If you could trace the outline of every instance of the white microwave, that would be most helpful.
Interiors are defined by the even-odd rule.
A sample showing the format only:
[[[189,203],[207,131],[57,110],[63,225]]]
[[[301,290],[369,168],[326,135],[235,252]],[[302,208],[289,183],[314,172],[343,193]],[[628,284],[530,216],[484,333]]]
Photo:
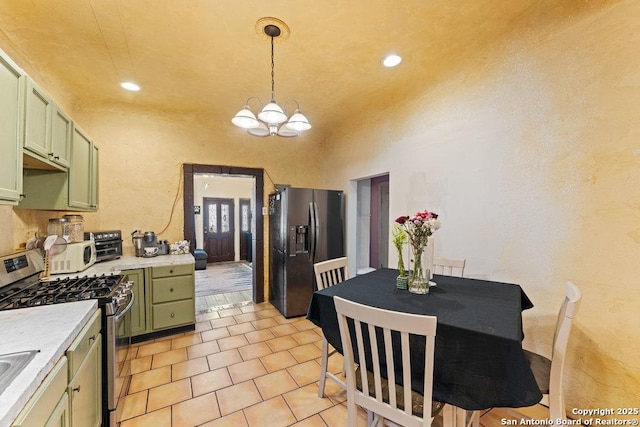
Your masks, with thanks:
[[[94,241],[82,241],[84,242],[71,243],[67,244],[65,250],[58,254],[51,256],[49,260],[49,270],[51,274],[72,273],[80,272],[92,266],[96,260],[96,250]]]

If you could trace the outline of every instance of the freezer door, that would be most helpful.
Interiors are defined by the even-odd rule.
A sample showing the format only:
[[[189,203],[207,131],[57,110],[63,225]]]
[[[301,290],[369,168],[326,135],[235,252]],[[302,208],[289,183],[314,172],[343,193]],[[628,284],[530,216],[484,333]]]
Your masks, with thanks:
[[[314,201],[316,224],[313,252],[313,263],[319,262],[344,256],[344,235],[343,218],[344,214],[343,197],[343,191],[325,190],[314,190]]]
[[[285,317],[301,316],[306,314],[314,290],[313,265],[309,257],[310,244],[310,211],[313,200],[313,190],[301,188],[287,188],[283,190],[283,213],[286,217],[287,238],[287,247],[284,259],[285,265],[284,271],[285,277],[283,310],[280,310]]]

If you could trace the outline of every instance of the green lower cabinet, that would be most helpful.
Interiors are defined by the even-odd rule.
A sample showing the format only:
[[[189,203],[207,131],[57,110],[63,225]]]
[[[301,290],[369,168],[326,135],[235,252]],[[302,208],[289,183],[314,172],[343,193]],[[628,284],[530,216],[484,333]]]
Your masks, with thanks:
[[[70,409],[71,427],[100,427],[102,420],[102,371],[101,366],[102,350],[101,336],[99,333],[85,358],[74,377],[69,381],[68,392],[70,396]]]
[[[143,269],[127,270],[122,272],[128,276],[126,280],[134,282],[135,301],[131,313],[131,323],[132,337],[140,336],[187,325],[195,324],[195,281],[193,264],[181,264],[179,265],[156,266]],[[143,341],[146,337],[140,337]]]
[[[149,332],[147,327],[145,281],[144,269],[137,269],[135,270],[128,270],[123,272],[127,276],[126,280],[133,282],[134,304],[131,310],[131,332],[132,336],[140,335]]]
[[[68,363],[67,358],[63,356],[54,367],[30,399],[11,426],[14,427],[53,426],[64,425],[56,423],[56,420],[68,420],[68,406],[61,408],[60,403],[66,397]]]
[[[195,323],[195,319],[194,300],[193,299],[153,305],[153,329],[163,329]]]
[[[70,427],[69,410],[69,403],[68,394],[65,392],[62,397],[58,403],[51,416],[45,425],[45,427]]]

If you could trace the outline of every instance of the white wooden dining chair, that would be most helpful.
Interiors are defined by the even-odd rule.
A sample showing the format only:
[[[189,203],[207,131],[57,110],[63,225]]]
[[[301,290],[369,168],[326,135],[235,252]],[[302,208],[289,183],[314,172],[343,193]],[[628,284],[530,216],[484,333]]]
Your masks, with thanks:
[[[573,282],[567,282],[565,290],[565,296],[559,311],[554,334],[551,359],[525,349],[525,356],[528,360],[543,397],[540,403],[549,408],[549,419],[555,419],[567,420],[564,400],[563,383],[563,375],[565,363],[565,358],[573,319],[577,313],[582,296],[580,289]],[[529,418],[523,414],[512,408],[506,408],[508,413],[521,418]]]
[[[347,257],[343,257],[321,262],[314,264],[314,271],[318,290],[340,283],[348,278]],[[323,397],[326,380],[328,378],[336,382],[342,387],[346,389],[346,385],[344,381],[339,378],[335,374],[328,371],[328,363],[329,357],[337,353],[335,349],[329,352],[329,344],[323,334],[322,341],[321,371],[320,376],[318,397]],[[344,362],[342,373],[344,374]]]
[[[464,269],[466,261],[465,259],[451,259],[439,257],[434,257],[433,262],[433,273],[435,274],[452,276],[459,277],[463,277],[464,273]]]
[[[364,305],[334,296],[335,305],[347,369],[347,401],[348,411],[347,426],[352,427],[356,425],[357,413],[357,405],[374,414],[370,425],[383,425],[387,420],[402,426],[415,427],[423,427],[430,426],[435,414],[443,405],[438,402],[432,402],[432,394],[435,341],[437,322],[436,316],[420,315],[385,310]],[[411,384],[411,370],[409,334],[420,340],[424,340],[424,393],[421,395],[402,385],[396,384],[396,370],[392,345],[392,334],[399,334],[401,347],[402,381],[405,385]],[[353,344],[348,324],[353,322],[359,359],[355,362]],[[385,355],[387,378],[382,378],[379,356],[379,351]],[[373,372],[366,370],[365,355],[371,355]],[[370,339],[364,341],[362,330],[363,326],[367,328]],[[382,330],[382,341],[378,341],[375,329]]]

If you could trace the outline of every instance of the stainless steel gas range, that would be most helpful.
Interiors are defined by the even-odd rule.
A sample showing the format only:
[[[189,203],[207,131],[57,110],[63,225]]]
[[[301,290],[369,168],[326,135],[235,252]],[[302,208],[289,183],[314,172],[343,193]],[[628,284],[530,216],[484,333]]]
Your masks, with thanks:
[[[27,251],[0,257],[0,310],[8,310],[92,299],[96,299],[102,311],[103,359],[103,427],[116,426],[116,413],[119,398],[127,393],[131,372],[127,364],[130,363],[129,351],[131,343],[130,323],[130,310],[134,302],[133,283],[125,281],[123,275],[106,275],[95,277],[81,276],[43,281],[38,278],[44,267],[43,258],[38,249]]]

